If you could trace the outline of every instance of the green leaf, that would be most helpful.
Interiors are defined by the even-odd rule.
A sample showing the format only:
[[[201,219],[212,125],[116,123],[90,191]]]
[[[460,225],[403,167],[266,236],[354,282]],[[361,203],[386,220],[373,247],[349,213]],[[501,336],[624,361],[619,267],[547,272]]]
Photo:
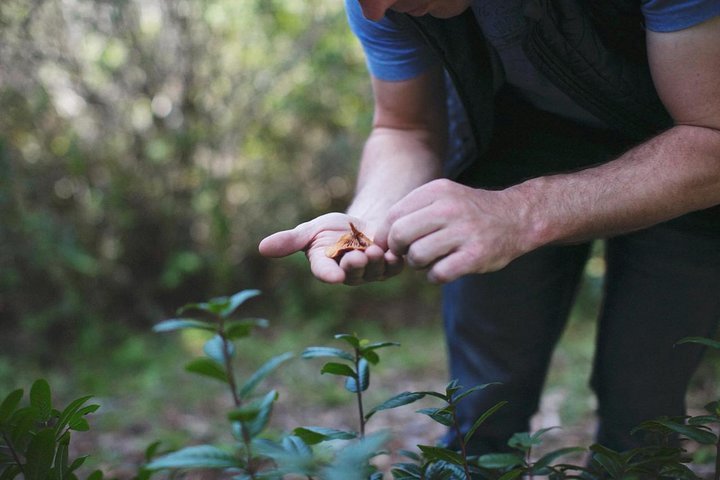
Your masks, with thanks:
[[[86,431],[90,430],[90,426],[88,421],[84,418],[80,418],[70,422],[69,427],[71,430],[78,431]]]
[[[44,379],[38,379],[32,384],[30,392],[30,405],[37,410],[39,421],[47,421],[50,417],[52,410],[51,390],[48,382]]]
[[[2,403],[0,406],[0,423],[1,423],[8,419],[12,414],[15,410],[19,404],[24,394],[24,389],[17,389],[6,396]]]
[[[337,348],[327,347],[308,347],[301,355],[302,358],[306,359],[324,357],[332,357],[347,360],[352,362],[356,361],[355,360],[354,356],[347,352],[343,350]]]
[[[377,353],[371,350],[369,351],[361,352],[361,356],[369,362],[374,365],[376,365],[379,363],[380,359]]]
[[[234,313],[236,309],[248,300],[257,296],[261,294],[261,290],[251,289],[247,289],[239,292],[231,296],[227,302],[227,306],[220,312],[220,316],[227,317]]]
[[[441,408],[426,408],[418,410],[417,409],[417,413],[425,414],[431,418],[435,421],[443,425],[450,427],[454,424],[452,413],[447,410],[445,406]]]
[[[449,398],[453,398],[456,392],[462,389],[462,387],[459,383],[459,379],[452,379],[446,386],[446,396]]]
[[[437,461],[430,464],[425,472],[424,479],[429,480],[466,480],[467,477],[462,466],[444,461]]]
[[[539,445],[541,442],[541,437],[551,430],[555,430],[561,427],[555,426],[551,426],[553,427],[547,427],[540,429],[534,433],[533,433],[531,437],[535,443],[532,445]]]
[[[347,334],[338,334],[333,337],[336,339],[342,340],[346,342],[353,347],[357,349],[361,348],[360,347],[360,339],[358,339],[355,335]]]
[[[376,432],[356,442],[350,443],[338,452],[331,464],[322,471],[318,478],[350,480],[367,480],[369,476],[374,473],[373,469],[368,460],[378,454],[379,449],[388,441],[389,435],[385,432]]]
[[[272,390],[259,400],[259,412],[256,418],[247,422],[240,422],[241,429],[247,432],[250,437],[254,438],[264,430],[268,423],[273,407],[274,402],[278,399],[278,395],[276,391]]]
[[[489,383],[475,386],[471,388],[465,390],[461,393],[457,395],[453,395],[453,403],[458,403],[464,398],[471,394],[484,389],[490,386],[499,385],[501,384],[497,382],[492,382],[494,383]]]
[[[264,409],[278,398],[278,394],[274,389],[262,397],[246,403],[228,413],[228,419],[232,421],[249,422],[254,420],[262,413]]]
[[[475,432],[487,419],[497,411],[508,403],[507,401],[501,401],[494,405],[494,406],[487,410],[478,418],[464,437],[465,443],[468,443]]]
[[[611,475],[611,478],[616,478],[623,472],[623,460],[621,455],[613,450],[598,444],[593,444],[589,449],[593,452],[592,461],[597,463]]]
[[[423,474],[420,466],[412,463],[396,463],[392,465],[391,472],[395,480],[405,479],[409,480],[414,479],[421,479]]]
[[[87,402],[93,396],[88,395],[76,399],[69,404],[63,411],[60,415],[57,423],[55,427],[56,436],[60,435],[64,429],[68,424],[72,418],[76,415],[85,402]]]
[[[269,320],[262,318],[245,318],[247,319],[232,320],[225,323],[225,334],[228,339],[233,340],[246,337],[250,335],[253,328],[267,328],[269,325]]]
[[[366,420],[379,411],[391,409],[410,404],[425,397],[425,394],[420,392],[404,392],[394,396],[371,409],[365,416]]]
[[[25,480],[46,480],[51,468],[55,453],[55,432],[51,429],[44,429],[39,432],[33,437],[28,446],[26,457],[26,463],[24,467],[25,475]],[[40,395],[45,395],[44,389]]]
[[[85,455],[75,459],[70,465],[68,471],[72,472],[76,470],[82,466],[89,457],[89,455]]]
[[[32,428],[36,422],[40,421],[39,416],[39,412],[35,408],[28,406],[16,410],[12,415],[9,420],[10,425],[12,425],[11,440],[16,444],[21,443],[24,441],[29,441],[29,437]]]
[[[245,398],[253,393],[258,384],[275,370],[283,363],[292,358],[295,354],[288,352],[274,357],[269,360],[258,369],[253,374],[242,386],[240,389],[239,394],[241,398]]]
[[[708,445],[717,443],[717,436],[708,429],[707,427],[701,426],[688,425],[665,419],[657,419],[645,423],[650,425],[654,424],[663,426],[679,434],[699,443]]]
[[[228,419],[232,421],[249,422],[256,419],[261,412],[261,405],[259,401],[250,402],[232,410],[228,413]]]
[[[549,431],[560,427],[549,427],[547,428],[543,428],[532,434],[528,432],[518,432],[513,435],[508,442],[508,445],[513,448],[527,452],[535,446],[542,444],[542,436]]]
[[[345,384],[345,389],[353,393],[356,393],[368,390],[370,379],[370,373],[368,361],[362,357],[358,363],[358,374],[357,378],[353,377],[347,377]]]
[[[190,303],[185,305],[178,309],[176,313],[179,315],[181,315],[190,310],[198,310],[209,313],[214,315],[218,315],[222,307],[217,305],[219,304],[211,302],[194,303]]]
[[[158,470],[168,468],[219,468],[242,467],[236,456],[230,453],[210,445],[198,445],[184,448],[178,451],[167,454],[149,463],[144,467],[150,470]]]
[[[699,416],[692,417],[687,420],[688,425],[703,425],[713,423],[720,423],[720,418],[714,415],[701,415]]]
[[[431,462],[437,460],[441,460],[458,465],[463,465],[464,460],[461,454],[449,449],[440,447],[423,445],[418,445],[418,447],[421,451],[426,459]]]
[[[333,362],[329,362],[324,365],[321,370],[321,374],[329,373],[329,374],[342,376],[353,377],[357,376],[356,372],[350,367],[347,365]]]
[[[305,441],[301,438],[295,435],[290,435],[282,439],[282,445],[285,450],[292,453],[306,457],[312,457],[312,450]]]
[[[20,466],[15,464],[13,465],[7,465],[4,470],[0,469],[0,480],[11,480],[15,478],[22,473]]]
[[[206,355],[220,365],[225,365],[226,361],[225,356],[225,348],[227,348],[229,358],[233,358],[235,354],[235,345],[229,341],[226,342],[220,335],[216,334],[204,344],[203,349]]]
[[[512,468],[523,464],[524,462],[523,456],[515,453],[492,453],[479,456],[476,463],[481,467],[492,469],[497,469]]]
[[[497,479],[500,480],[513,480],[520,477],[525,473],[525,469],[523,468],[517,468],[507,472]]]
[[[377,342],[370,344],[366,345],[361,348],[361,353],[372,351],[377,349],[384,348],[392,346],[400,346],[400,343],[394,342]]]
[[[100,470],[94,470],[87,478],[87,480],[103,480],[104,476],[103,472]]]
[[[150,461],[157,453],[160,446],[162,442],[161,443],[160,439],[149,444],[146,448],[144,454],[145,461]]]
[[[62,443],[57,446],[53,463],[53,468],[51,471],[51,478],[58,480],[62,480],[65,473],[68,469],[68,443]]]
[[[295,428],[292,434],[300,438],[309,445],[317,444],[325,441],[336,440],[349,440],[357,438],[357,433],[321,427],[309,426]]]
[[[677,342],[677,345],[688,343],[692,343],[699,344],[710,347],[714,349],[720,349],[720,341],[715,340],[703,337],[686,337]]]
[[[186,329],[194,329],[213,332],[217,331],[217,325],[209,322],[194,319],[176,318],[165,320],[157,324],[153,328],[153,332],[167,332]]]
[[[584,452],[587,450],[585,448],[577,447],[566,447],[550,452],[546,454],[534,463],[533,467],[533,471],[537,472],[539,470],[547,467],[551,465],[556,459],[569,454],[576,453]]]
[[[709,403],[704,407],[706,411],[716,416],[720,416],[720,401],[714,401]]]
[[[227,375],[224,369],[214,361],[209,358],[202,357],[191,360],[185,367],[185,370],[191,373],[205,376],[219,380],[225,383],[229,382],[228,381]]]

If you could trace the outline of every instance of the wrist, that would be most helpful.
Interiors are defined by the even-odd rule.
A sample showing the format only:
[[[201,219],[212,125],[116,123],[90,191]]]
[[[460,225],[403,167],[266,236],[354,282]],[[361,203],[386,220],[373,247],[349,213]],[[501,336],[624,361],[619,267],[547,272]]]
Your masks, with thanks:
[[[528,252],[549,244],[554,243],[560,239],[559,229],[553,220],[553,216],[546,203],[548,190],[547,179],[543,177],[539,177],[508,188],[504,191],[513,197],[513,203],[518,206],[516,211],[521,227],[518,240],[521,250]]]

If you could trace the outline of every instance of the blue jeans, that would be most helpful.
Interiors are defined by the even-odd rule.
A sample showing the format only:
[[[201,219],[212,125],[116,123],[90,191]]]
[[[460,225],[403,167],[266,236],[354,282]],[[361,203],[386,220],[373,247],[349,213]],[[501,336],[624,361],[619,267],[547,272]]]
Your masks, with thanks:
[[[685,415],[685,390],[702,356],[702,348],[690,344],[675,346],[676,341],[688,336],[713,336],[720,316],[720,235],[662,224],[642,231],[609,239],[605,247],[607,268],[597,331],[596,348],[591,384],[598,400],[598,442],[617,451],[641,445],[644,439],[630,435],[631,429],[643,421],[665,415]],[[483,412],[501,400],[510,402],[477,430],[470,450],[475,453],[507,450],[506,440],[515,432],[528,431],[530,418],[536,411],[552,352],[565,326],[589,252],[589,244],[566,246],[549,246],[525,255],[498,272],[466,276],[444,287],[443,309],[450,362],[450,375],[466,387],[493,382],[503,383],[475,393],[459,405],[460,430],[466,431]],[[453,438],[450,433],[447,439],[452,446]]]

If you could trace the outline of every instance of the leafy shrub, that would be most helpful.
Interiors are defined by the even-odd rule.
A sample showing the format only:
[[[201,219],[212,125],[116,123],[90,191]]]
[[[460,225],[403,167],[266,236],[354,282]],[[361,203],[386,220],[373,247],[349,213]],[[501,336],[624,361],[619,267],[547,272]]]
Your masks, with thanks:
[[[406,460],[391,465],[390,473],[395,480],[508,480],[541,476],[554,480],[569,479],[598,479],[647,480],[662,478],[688,480],[700,478],[687,466],[690,460],[682,444],[691,442],[712,447],[719,459],[720,439],[710,426],[720,424],[720,400],[707,404],[707,414],[692,417],[655,419],[637,426],[655,440],[652,444],[625,452],[616,452],[601,445],[558,448],[535,459],[533,452],[549,429],[515,434],[507,443],[515,452],[469,455],[465,446],[491,416],[507,404],[500,401],[481,415],[462,436],[455,413],[458,403],[479,389],[492,388],[493,384],[464,388],[453,380],[441,391],[401,392],[369,409],[365,405],[364,393],[370,386],[371,368],[380,362],[379,350],[399,345],[394,342],[372,342],[352,334],[339,334],[334,337],[346,347],[310,346],[299,355],[305,359],[330,359],[320,367],[320,373],[344,378],[345,389],[354,397],[357,407],[358,431],[341,430],[326,426],[300,426],[283,435],[272,435],[267,429],[274,406],[279,397],[277,390],[261,391],[261,383],[294,355],[288,352],[270,358],[254,372],[244,376],[238,374],[234,360],[238,349],[237,342],[250,340],[254,329],[268,327],[268,321],[256,318],[236,318],[237,311],[248,300],[260,294],[259,290],[244,290],[234,295],[186,305],[178,311],[178,316],[155,325],[156,333],[192,329],[210,332],[213,336],[203,345],[204,356],[191,359],[185,367],[188,372],[213,379],[226,385],[233,404],[226,417],[234,441],[219,445],[192,445],[175,451],[159,453],[159,443],[152,443],[146,453],[147,463],[139,469],[136,480],[146,480],[159,471],[190,472],[199,469],[215,469],[236,479],[279,480],[286,477],[325,480],[381,480],[383,475],[372,462],[374,458],[385,453],[390,435],[385,429],[366,434],[366,425],[380,412],[409,405],[423,398],[435,399],[440,405],[419,409],[418,413],[456,432],[459,438],[459,451],[439,445],[418,445],[418,450],[396,452]],[[97,409],[99,405],[86,405],[91,396],[80,397],[61,410],[53,408],[49,384],[39,379],[31,387],[28,406],[20,407],[23,390],[12,391],[0,405],[0,480],[11,479],[21,475],[26,479],[73,479],[86,457],[70,460],[67,455],[71,432],[88,430],[89,425],[85,417]],[[563,457],[581,452],[591,455],[587,465],[558,462]],[[702,338],[687,338],[678,343],[698,343],[720,350],[720,342]],[[90,474],[92,480],[102,480],[102,471]],[[714,479],[720,478],[720,469],[716,469]]]

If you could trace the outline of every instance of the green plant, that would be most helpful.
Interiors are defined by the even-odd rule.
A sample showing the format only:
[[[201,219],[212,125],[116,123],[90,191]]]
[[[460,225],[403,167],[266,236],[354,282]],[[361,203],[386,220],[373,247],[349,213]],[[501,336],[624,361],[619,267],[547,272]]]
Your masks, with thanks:
[[[227,446],[200,445],[187,447],[155,459],[145,467],[149,470],[201,468],[221,468],[243,473],[250,479],[262,478],[266,463],[254,450],[254,441],[267,425],[278,394],[274,389],[260,395],[254,394],[260,383],[280,365],[292,357],[292,353],[285,353],[271,358],[241,384],[235,370],[233,359],[237,353],[233,341],[249,337],[255,327],[267,327],[267,320],[255,318],[234,319],[233,316],[239,307],[248,300],[260,294],[259,290],[244,290],[231,296],[215,298],[205,303],[188,304],[177,311],[180,317],[163,321],[154,327],[155,332],[164,332],[191,329],[210,332],[214,335],[204,344],[204,356],[193,359],[185,367],[188,372],[211,378],[225,383],[229,389],[234,407],[228,414],[233,436],[238,443]],[[202,312],[209,320],[183,316],[187,311]]]
[[[20,406],[24,395],[23,389],[17,389],[6,396],[0,405],[0,479],[9,480],[21,475],[26,480],[46,480],[77,479],[75,471],[83,465],[88,456],[81,456],[75,459],[69,458],[69,446],[72,432],[86,431],[90,429],[86,416],[99,408],[98,404],[86,404],[92,396],[84,396],[74,400],[61,410],[53,406],[50,386],[46,380],[38,379],[32,384],[29,394],[29,403],[25,406]],[[102,479],[103,473],[95,470],[87,479],[94,480]]]
[[[389,469],[394,480],[510,480],[540,476],[551,480],[582,479],[655,480],[661,478],[696,480],[700,478],[687,466],[690,459],[683,445],[690,442],[711,447],[720,459],[720,438],[711,427],[720,424],[720,400],[707,404],[707,414],[676,418],[662,417],[641,424],[635,430],[651,440],[649,445],[623,452],[617,452],[601,445],[591,445],[589,464],[556,463],[564,456],[589,450],[578,447],[564,447],[547,452],[535,459],[535,453],[549,429],[514,434],[507,444],[514,452],[471,455],[467,446],[486,421],[507,403],[502,401],[485,411],[466,432],[461,432],[456,412],[459,403],[468,399],[471,394],[494,384],[464,388],[456,381],[449,382],[443,391],[408,391],[397,394],[367,410],[364,395],[370,386],[371,368],[380,362],[379,349],[400,345],[394,342],[371,342],[354,334],[339,334],[334,337],[351,348],[316,346],[306,348],[300,356],[306,359],[331,358],[320,369],[320,373],[343,377],[345,389],[354,396],[357,410],[358,432],[323,426],[300,426],[285,434],[274,434],[267,428],[278,394],[276,390],[259,392],[259,385],[281,365],[293,357],[291,352],[269,358],[255,371],[243,377],[238,375],[236,342],[248,340],[255,329],[269,326],[265,319],[235,317],[241,306],[261,293],[257,290],[244,290],[234,295],[186,305],[178,310],[178,316],[155,325],[157,333],[190,329],[208,332],[209,339],[203,345],[204,356],[190,360],[185,367],[188,372],[222,382],[229,389],[232,405],[227,415],[233,441],[218,445],[195,445],[159,454],[159,442],[151,443],[146,452],[147,464],[139,469],[134,480],[146,480],[159,470],[171,470],[171,475],[201,469],[216,469],[237,479],[272,480],[303,478],[310,480],[382,480],[383,474],[373,463],[376,456],[385,454],[390,434],[384,430],[367,434],[366,424],[380,412],[408,405],[424,398],[442,402],[438,406],[422,408],[416,412],[454,431],[458,440],[457,450],[440,445],[417,445],[417,451],[398,451],[405,460],[393,464]],[[0,404],[0,480],[11,479],[21,475],[25,479],[50,480],[73,479],[87,457],[70,460],[68,448],[71,432],[88,430],[87,415],[97,410],[98,405],[88,403],[90,396],[79,397],[62,410],[53,408],[49,383],[41,378],[31,386],[28,406],[20,406],[23,390],[12,391]],[[696,343],[720,350],[720,342],[693,336],[678,343]],[[95,470],[88,479],[102,480],[103,473]],[[714,479],[720,480],[720,469],[716,464]]]
[[[372,343],[366,339],[360,339],[356,335],[344,334],[339,334],[334,337],[346,342],[353,348],[351,353],[338,348],[328,347],[309,347],[302,353],[302,357],[306,359],[322,357],[330,357],[349,362],[350,364],[334,362],[328,362],[322,367],[321,372],[345,377],[345,389],[356,395],[359,418],[359,426],[360,438],[365,436],[365,425],[370,416],[377,410],[375,409],[365,416],[363,402],[363,392],[368,389],[370,382],[370,364],[375,365],[381,360],[376,350],[391,346],[400,346],[394,342],[384,342]]]

